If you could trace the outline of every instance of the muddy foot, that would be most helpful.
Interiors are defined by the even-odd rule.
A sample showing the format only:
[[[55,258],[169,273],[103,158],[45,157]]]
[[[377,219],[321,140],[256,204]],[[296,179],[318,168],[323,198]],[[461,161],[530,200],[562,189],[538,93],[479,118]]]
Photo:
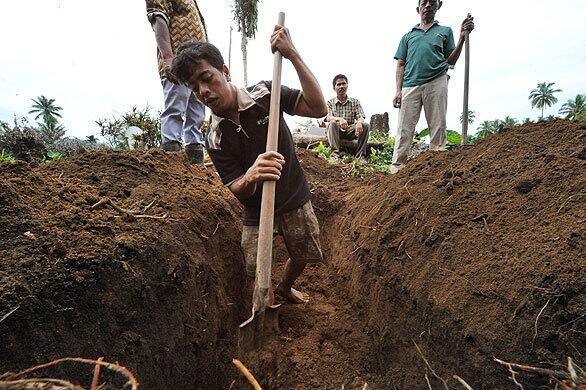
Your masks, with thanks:
[[[298,304],[307,303],[309,300],[309,295],[292,288],[288,291],[279,285],[275,289],[275,294],[284,299],[289,303]]]

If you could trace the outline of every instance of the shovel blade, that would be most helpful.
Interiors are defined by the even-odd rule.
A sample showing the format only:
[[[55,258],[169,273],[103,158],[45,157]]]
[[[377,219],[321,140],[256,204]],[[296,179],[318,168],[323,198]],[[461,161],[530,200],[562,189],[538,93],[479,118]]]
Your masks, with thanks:
[[[278,309],[281,305],[274,305],[261,308],[257,311],[253,312],[252,316],[239,326],[239,337],[238,341],[239,351],[243,353],[250,351],[257,350],[261,348],[264,342],[265,338],[273,336],[279,333],[278,314]]]

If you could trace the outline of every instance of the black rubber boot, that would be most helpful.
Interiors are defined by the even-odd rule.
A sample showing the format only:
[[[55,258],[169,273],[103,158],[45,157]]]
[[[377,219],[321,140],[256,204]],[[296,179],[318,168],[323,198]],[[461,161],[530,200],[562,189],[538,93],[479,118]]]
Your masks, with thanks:
[[[204,164],[204,149],[202,145],[196,144],[185,145],[185,151],[188,161],[192,164],[198,164],[203,166]]]
[[[160,149],[165,151],[172,152],[179,152],[181,149],[181,145],[179,142],[175,141],[169,141],[161,143]]]

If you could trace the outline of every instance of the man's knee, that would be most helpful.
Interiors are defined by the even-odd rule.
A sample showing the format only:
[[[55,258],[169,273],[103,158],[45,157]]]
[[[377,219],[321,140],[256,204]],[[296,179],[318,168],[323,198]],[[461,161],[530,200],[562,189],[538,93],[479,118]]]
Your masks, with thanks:
[[[369,133],[370,131],[370,127],[369,123],[365,122],[363,124],[363,132],[361,133],[361,137],[364,138],[368,138]]]
[[[327,123],[327,125],[326,129],[328,133],[331,132],[339,132],[340,128],[340,126],[338,122],[334,121],[331,121]]]
[[[311,202],[309,200],[305,205],[283,216],[283,235],[291,260],[296,263],[319,263],[324,261],[323,254],[319,238],[319,224],[315,215]]]
[[[250,226],[244,226],[243,229],[241,243],[241,247],[243,252],[245,265],[245,271],[247,276],[254,278],[256,273],[256,263],[258,240],[258,228]]]

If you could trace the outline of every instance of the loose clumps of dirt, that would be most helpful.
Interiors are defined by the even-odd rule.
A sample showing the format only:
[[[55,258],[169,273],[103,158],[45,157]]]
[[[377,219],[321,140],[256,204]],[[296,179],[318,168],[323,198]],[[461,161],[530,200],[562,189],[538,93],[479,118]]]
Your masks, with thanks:
[[[455,373],[476,389],[511,388],[508,370],[493,361],[493,357],[562,371],[566,356],[584,367],[586,287],[586,162],[582,156],[586,139],[586,124],[557,120],[507,129],[476,145],[439,153],[422,153],[397,175],[374,174],[359,180],[342,175],[342,170],[307,152],[299,152],[313,195],[312,201],[319,218],[327,264],[308,268],[298,286],[312,296],[309,305],[282,307],[279,333],[260,354],[240,357],[266,388],[359,388],[392,389],[427,388],[426,379],[436,388],[444,388],[438,375],[452,388],[460,386],[452,377]],[[230,360],[236,356],[236,326],[250,314],[249,282],[244,279],[240,241],[240,207],[210,169],[190,168],[182,158],[155,150],[144,153],[89,153],[47,165],[16,164],[0,166],[0,364],[0,372],[14,371],[69,355],[116,361],[130,369],[145,388],[234,388],[243,384]],[[530,374],[517,375],[527,388],[553,388],[548,379]],[[279,276],[287,253],[279,242],[275,252],[275,279]],[[114,202],[91,208],[106,197]],[[79,373],[79,384],[92,379]]]
[[[144,388],[186,388],[186,383],[205,383],[212,387],[224,386],[226,378],[218,374],[229,366],[241,308],[233,303],[242,300],[242,269],[239,247],[239,206],[214,175],[199,168],[191,168],[183,159],[154,150],[146,153],[89,153],[47,165],[36,166],[20,163],[0,166],[0,315],[15,310],[0,323],[0,372],[20,370],[32,365],[67,356],[77,356],[121,362],[138,376]],[[105,196],[124,208],[142,210],[154,202],[144,215],[168,216],[164,219],[130,218],[110,207],[91,208]]]

